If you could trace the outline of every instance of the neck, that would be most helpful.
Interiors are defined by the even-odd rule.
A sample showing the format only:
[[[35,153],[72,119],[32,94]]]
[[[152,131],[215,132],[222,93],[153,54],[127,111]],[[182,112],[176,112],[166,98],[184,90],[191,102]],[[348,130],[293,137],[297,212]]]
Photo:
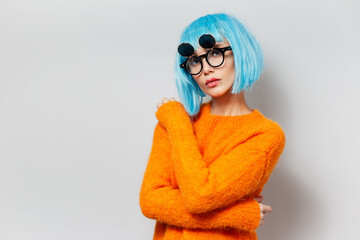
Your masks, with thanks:
[[[251,113],[252,111],[247,105],[245,100],[244,91],[241,92],[237,94],[232,94],[229,92],[226,94],[222,96],[218,97],[213,97],[211,101],[211,111],[210,109],[211,114],[229,116],[236,116]]]

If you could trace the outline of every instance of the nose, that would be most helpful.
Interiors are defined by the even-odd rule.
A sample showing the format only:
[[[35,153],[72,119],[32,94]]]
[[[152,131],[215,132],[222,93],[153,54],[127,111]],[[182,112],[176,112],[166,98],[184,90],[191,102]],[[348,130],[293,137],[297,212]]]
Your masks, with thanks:
[[[208,64],[208,61],[207,63],[205,56],[202,60],[203,68],[202,70],[204,74],[207,74],[214,71],[213,67]]]

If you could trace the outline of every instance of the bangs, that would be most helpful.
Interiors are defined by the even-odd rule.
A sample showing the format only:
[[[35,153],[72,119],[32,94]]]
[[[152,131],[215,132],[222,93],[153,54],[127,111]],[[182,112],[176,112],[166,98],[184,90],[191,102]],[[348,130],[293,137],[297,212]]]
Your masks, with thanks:
[[[181,43],[183,42],[190,43],[194,48],[196,50],[200,47],[199,42],[199,38],[204,34],[210,34],[215,38],[216,42],[223,42],[225,41],[223,36],[220,30],[214,27],[212,28],[208,28],[203,27],[199,28],[195,28],[188,31],[184,33],[183,38],[182,40],[181,38]]]
[[[200,47],[199,42],[199,38],[204,34],[210,34],[215,38],[216,42],[223,42],[225,41],[224,36],[224,30],[221,26],[221,23],[218,18],[213,17],[208,15],[200,18],[196,21],[191,24],[184,30],[179,44],[184,43],[188,43],[192,45],[194,47],[195,51]]]

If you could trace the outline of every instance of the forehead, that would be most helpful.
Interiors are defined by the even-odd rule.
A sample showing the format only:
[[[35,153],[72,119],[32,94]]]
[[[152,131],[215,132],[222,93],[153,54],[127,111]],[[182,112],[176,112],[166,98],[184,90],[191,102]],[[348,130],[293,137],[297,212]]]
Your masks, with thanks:
[[[227,40],[224,39],[225,41],[216,42],[215,47],[219,48],[222,47],[229,46],[229,42],[228,44]],[[206,49],[205,49],[200,46],[200,47],[196,49],[195,53],[196,55],[200,55],[206,52]]]

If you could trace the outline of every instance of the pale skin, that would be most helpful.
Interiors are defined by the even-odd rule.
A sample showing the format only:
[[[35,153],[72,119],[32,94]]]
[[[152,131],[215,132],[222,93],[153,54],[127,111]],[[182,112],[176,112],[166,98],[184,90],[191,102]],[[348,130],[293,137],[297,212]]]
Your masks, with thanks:
[[[232,51],[227,51],[225,54],[225,59],[223,64],[219,67],[212,67],[207,63],[205,58],[202,59],[203,67],[202,71],[197,75],[192,75],[195,81],[203,92],[212,97],[212,103],[210,112],[215,115],[234,116],[247,114],[253,111],[247,106],[244,95],[244,90],[237,94],[231,94],[231,88],[235,79],[235,73],[234,60]],[[271,206],[262,204],[263,196],[259,196],[254,199],[260,204],[260,225],[264,224],[265,222],[264,218],[266,213],[272,212]],[[206,85],[206,80],[210,79],[215,78],[219,79],[218,84],[214,87],[210,87]],[[161,102],[157,104],[157,108],[169,101],[175,101],[177,100],[173,97],[168,98],[164,97]],[[225,47],[230,45],[226,40],[223,42],[217,42],[215,47]],[[199,55],[206,53],[206,49],[199,47],[194,54]]]

